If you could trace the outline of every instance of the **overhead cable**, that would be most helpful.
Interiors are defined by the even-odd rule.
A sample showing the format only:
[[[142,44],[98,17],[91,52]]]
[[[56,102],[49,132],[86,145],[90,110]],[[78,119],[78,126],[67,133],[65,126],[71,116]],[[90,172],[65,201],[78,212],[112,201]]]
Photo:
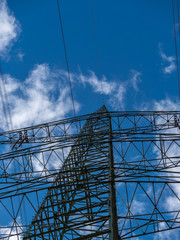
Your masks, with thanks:
[[[178,19],[178,23],[179,37],[179,41],[180,39],[180,15],[179,4],[179,0],[177,0],[177,11]]]
[[[97,66],[98,64],[99,78],[101,78],[102,77],[101,72],[100,61],[99,52],[97,38],[95,23],[94,13],[93,10],[93,5],[92,0],[90,0],[91,15],[93,28],[94,37],[96,48]],[[103,106],[104,104],[104,97],[103,82],[103,77],[101,80],[101,86],[102,96]]]
[[[177,72],[178,86],[179,98],[180,100],[180,80],[179,71],[178,56],[178,49],[177,45],[176,30],[176,26],[175,13],[174,4],[174,0],[172,0],[172,4],[173,18],[174,32],[175,47],[176,61]]]
[[[1,62],[0,64],[0,80],[2,84],[0,84],[0,96],[2,104],[2,106],[5,118],[6,124],[8,131],[11,130],[13,130],[12,120],[11,116],[10,111],[8,100],[5,84],[4,78],[3,76]]]
[[[60,24],[62,37],[63,41],[63,45],[64,49],[65,57],[67,67],[68,77],[70,90],[71,94],[72,102],[73,107],[74,117],[76,117],[76,113],[75,108],[74,100],[72,88],[71,77],[70,73],[68,60],[66,47],[64,34],[62,20],[60,8],[59,0],[57,0],[58,11]]]

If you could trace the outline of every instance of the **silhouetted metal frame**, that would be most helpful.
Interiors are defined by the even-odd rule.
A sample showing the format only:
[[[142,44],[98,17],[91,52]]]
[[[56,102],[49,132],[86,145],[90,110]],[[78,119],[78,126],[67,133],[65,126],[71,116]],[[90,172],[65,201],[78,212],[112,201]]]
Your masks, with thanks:
[[[168,150],[174,145],[180,150],[179,118],[180,112],[108,112],[105,107],[93,114],[11,131],[0,134],[1,149],[4,144],[11,147],[12,151],[0,154],[0,178],[1,184],[0,203],[15,222],[18,216],[24,200],[34,208],[35,216],[29,225],[23,225],[20,233],[12,231],[6,234],[1,234],[0,239],[6,239],[10,237],[24,234],[26,239],[37,239],[41,235],[41,239],[47,239],[44,234],[44,230],[53,227],[49,232],[49,239],[59,239],[65,229],[67,221],[75,221],[72,227],[71,239],[92,239],[98,237],[102,239],[126,239],[151,234],[180,228],[179,215],[179,209],[165,211],[162,207],[162,196],[168,192],[179,202],[180,198],[172,187],[172,184],[179,184],[179,175],[175,178],[173,174],[180,165],[180,154],[168,155]],[[62,160],[66,166],[58,169],[46,169],[48,161],[52,160],[54,152],[68,147],[72,147],[68,157],[63,157]],[[150,203],[152,208],[138,214],[133,212],[132,207],[138,190]],[[83,209],[78,206],[82,216],[73,220],[67,210],[67,206],[73,208],[73,198],[81,197],[79,201],[83,205]],[[43,192],[48,189],[48,193],[44,199],[44,205],[39,203],[39,209],[35,206],[29,194]],[[32,157],[37,157],[40,152],[45,159],[42,171],[34,171]],[[101,230],[93,229],[86,236],[75,231],[81,231],[77,224],[82,227],[88,232],[85,228],[89,223],[93,228],[93,221],[101,226]],[[156,147],[160,155],[154,159],[146,153],[150,146],[152,151],[152,145]],[[131,147],[137,151],[140,155],[136,161],[130,160],[126,155],[131,151]],[[116,209],[119,205],[118,199],[124,207],[125,213],[121,212],[116,213]],[[70,128],[75,129],[78,124],[81,133],[76,135],[75,131],[69,131]],[[124,184],[124,192],[118,192],[118,183]],[[20,168],[13,172],[11,167],[14,161]],[[119,156],[118,161],[113,162],[116,149]],[[14,206],[19,195],[20,201],[17,210]],[[152,189],[152,196],[148,192],[146,186],[150,185]],[[63,202],[59,201],[62,197],[66,198],[68,195],[69,201]],[[75,194],[70,194],[72,185]],[[83,220],[84,209],[87,220]],[[60,227],[58,217],[64,226]],[[61,185],[62,192],[59,189],[58,180]],[[88,169],[84,163],[91,164]],[[12,230],[14,226],[5,226]],[[58,211],[62,212],[61,216],[57,215]],[[127,147],[124,151],[123,143]],[[88,149],[87,155],[83,153]],[[165,227],[160,227],[163,222]],[[70,174],[71,180],[67,180]],[[6,206],[6,198],[9,202]],[[115,149],[117,143],[119,148]],[[145,148],[145,144],[150,145]],[[81,171],[82,167],[86,171]],[[57,176],[62,176],[59,180]],[[129,187],[131,184],[135,188]],[[158,195],[156,191],[158,185]],[[8,209],[9,204],[12,209]],[[52,210],[47,212],[48,208]]]
[[[114,164],[113,146],[113,143],[112,138],[113,140],[112,132],[111,117],[108,113],[109,131],[109,216],[110,214],[109,223],[110,232],[109,239],[112,240],[117,240],[121,238],[119,238],[118,229],[118,223],[116,203],[116,199],[115,184]]]

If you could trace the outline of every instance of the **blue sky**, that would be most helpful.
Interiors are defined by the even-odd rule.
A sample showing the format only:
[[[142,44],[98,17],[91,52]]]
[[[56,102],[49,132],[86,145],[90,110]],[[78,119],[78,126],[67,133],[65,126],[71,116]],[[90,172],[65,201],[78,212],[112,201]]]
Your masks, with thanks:
[[[178,89],[176,69],[172,9],[171,1],[145,1],[141,0],[135,1],[130,0],[124,1],[115,0],[111,1],[92,1],[99,55],[100,73],[98,69],[96,49],[90,5],[90,1],[70,1],[60,1],[63,25],[67,51],[77,115],[92,112],[99,108],[103,103],[102,98],[104,92],[105,103],[109,110],[138,110],[151,109],[158,110],[162,108],[177,109],[178,101]],[[56,1],[45,0],[23,1],[1,0],[1,12],[6,14],[6,18],[2,18],[2,22],[0,42],[1,46],[0,50],[2,67],[7,86],[12,117],[15,127],[19,127],[66,117],[73,116],[72,106],[67,76],[67,71],[61,34]],[[22,115],[20,121],[18,115]],[[8,25],[9,29],[4,30]]]
[[[66,45],[76,111],[77,115],[93,112],[103,105],[103,95],[108,109],[121,111],[132,110],[179,110],[178,87],[176,68],[172,10],[171,0],[148,1],[144,0],[111,0],[92,0],[100,64],[100,73],[98,67],[90,4],[90,1],[78,0],[60,0],[61,11]],[[0,0],[0,56],[13,124],[14,128],[32,125],[73,116],[73,112],[61,33],[56,0],[33,0],[29,1],[19,0]],[[7,130],[4,115],[0,115],[1,131]],[[159,234],[157,238],[164,239],[164,234]],[[165,233],[167,239],[171,239],[172,236]],[[178,51],[180,46],[178,39]],[[1,113],[3,107],[0,105]]]

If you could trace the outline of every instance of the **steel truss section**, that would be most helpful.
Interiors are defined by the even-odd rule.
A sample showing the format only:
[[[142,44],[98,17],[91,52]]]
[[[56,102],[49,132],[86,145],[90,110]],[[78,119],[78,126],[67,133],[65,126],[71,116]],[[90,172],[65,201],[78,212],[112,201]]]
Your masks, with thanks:
[[[178,235],[180,224],[179,218],[180,206],[180,194],[179,175],[180,155],[179,112],[109,112],[104,106],[92,114],[50,123],[34,126],[0,134],[1,153],[0,158],[0,208],[6,222],[6,226],[1,222],[0,239],[10,239],[14,237],[18,239],[64,239],[108,239],[112,240],[137,238],[152,239],[151,234],[157,234],[157,238],[162,238],[165,231],[173,232],[173,236]]]

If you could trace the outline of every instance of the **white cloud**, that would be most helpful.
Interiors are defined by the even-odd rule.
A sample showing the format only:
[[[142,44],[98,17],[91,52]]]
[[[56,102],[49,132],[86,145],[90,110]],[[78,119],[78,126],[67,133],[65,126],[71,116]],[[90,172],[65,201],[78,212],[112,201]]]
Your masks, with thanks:
[[[23,83],[8,74],[4,75],[9,102],[14,128],[17,128],[32,125],[64,118],[72,111],[72,105],[67,77],[67,72],[61,69],[50,69],[49,64],[40,64],[35,66]],[[90,84],[94,93],[107,95],[109,104],[116,110],[119,109],[124,109],[126,96],[129,89],[136,91],[138,91],[138,84],[141,80],[139,71],[131,70],[131,77],[125,81],[108,81],[104,76],[102,80],[98,79],[94,72],[90,71],[89,75],[77,74],[72,73],[71,76],[73,85],[77,84],[81,84],[85,87]],[[6,128],[3,114],[0,117],[1,128],[5,130]],[[76,111],[78,111],[80,104],[75,102]]]
[[[73,75],[74,82],[75,81],[80,82],[85,87],[89,84],[92,88],[94,93],[102,94],[107,96],[108,98],[109,96],[109,102],[110,104],[115,110],[120,109],[124,109],[125,102],[125,98],[126,94],[129,89],[133,90],[137,92],[139,89],[138,90],[138,85],[141,81],[141,73],[135,70],[131,70],[131,75],[129,79],[125,81],[115,80],[108,81],[106,77],[104,75],[100,80],[93,71],[89,71],[89,75],[83,75],[81,72],[80,75]]]
[[[36,66],[30,73],[28,78],[23,82],[18,81],[18,80],[13,78],[9,75],[4,75],[11,113],[14,127],[17,128],[31,125],[54,120],[65,118],[66,115],[72,111],[72,107],[71,98],[69,92],[69,88],[63,80],[67,77],[66,72],[61,71],[51,70],[47,64],[41,64]],[[5,129],[5,125],[4,120],[2,115],[0,118],[1,128]],[[75,101],[76,109],[77,111],[79,108],[79,104]]]
[[[156,232],[158,233],[154,234],[154,238],[152,239],[157,240],[179,240],[179,238],[178,231],[175,229],[172,230],[174,231],[168,231]],[[166,223],[164,222],[160,222],[159,224],[159,228],[162,229],[166,228]]]
[[[119,83],[119,87],[118,85],[115,91],[110,98],[110,103],[112,107],[116,110],[124,109],[125,101],[125,95],[127,91],[126,84],[127,83],[121,83],[120,85]]]
[[[132,86],[134,89],[134,90],[138,91],[139,90],[138,85],[141,81],[142,81],[140,77],[141,75],[141,73],[135,70],[131,70],[131,76],[130,80],[129,80],[132,85]]]
[[[142,104],[138,109],[138,110],[145,111],[179,111],[179,100],[170,99],[168,96],[167,98],[159,100],[160,101],[155,100],[148,102]]]
[[[167,99],[163,99],[159,101],[155,101],[153,102],[154,110],[159,111],[178,111],[179,109],[179,101],[174,101],[169,98],[165,98]]]
[[[166,165],[171,165],[171,169],[167,168],[167,177],[169,177],[178,182],[179,180],[177,172],[179,172],[180,171],[180,167],[172,166],[173,158],[175,156],[177,161],[179,157],[179,141],[175,140],[177,141],[171,143],[171,146],[169,141],[165,141],[164,144],[164,150],[166,158]],[[163,203],[161,207],[163,207],[165,211],[178,211],[180,207],[180,203],[179,199],[174,195],[176,194],[179,198],[180,196],[180,189],[179,184],[170,184],[171,188],[173,189],[174,193],[173,193],[168,189],[169,190],[169,194],[166,193],[165,200],[164,198]],[[174,101],[169,98],[168,98],[158,101],[154,101],[153,104],[149,104],[148,110],[151,110],[150,105],[153,106],[153,110],[158,111],[178,111],[179,109],[179,101]],[[161,232],[155,235],[154,240],[159,239],[166,239],[168,240],[173,238],[174,239],[179,239],[179,232],[175,230],[171,231]],[[175,134],[179,133],[179,129],[177,128],[172,128],[174,129],[165,130],[164,133],[167,134]],[[156,154],[157,158],[161,159],[161,152],[158,148],[154,149],[154,153]],[[160,228],[163,229],[167,228],[167,227],[166,223],[162,222],[161,224],[160,222]],[[172,219],[175,217],[176,213],[172,213],[171,215]],[[159,145],[158,141],[156,145]],[[178,142],[178,144],[175,143]]]
[[[0,3],[0,55],[3,56],[8,51],[12,44],[14,40],[16,40],[18,35],[20,31],[20,26],[18,22],[11,11],[8,9],[7,2],[6,0],[1,0]]]
[[[17,54],[18,59],[21,61],[23,61],[23,59],[25,55],[24,53],[20,52]]]
[[[133,199],[132,206],[131,207],[131,211],[133,215],[139,214],[143,214],[144,213],[146,209],[146,205],[145,202],[139,201],[135,199]]]
[[[22,240],[22,236],[23,230],[21,222],[20,217],[17,217],[15,221],[10,223],[9,226],[5,227],[6,226],[0,226],[0,237],[2,237],[2,239],[15,240]]]
[[[174,72],[176,68],[175,59],[173,56],[167,56],[163,51],[161,45],[159,45],[159,53],[163,61],[163,65],[165,64],[169,64],[163,68],[163,73],[165,74],[169,74],[173,72],[173,70]]]
[[[180,143],[177,139],[176,141],[166,140],[161,144],[157,141],[153,149],[152,153],[156,159],[162,159],[162,152],[164,153],[164,157],[166,166],[170,165],[172,167],[167,169],[166,176],[168,180],[169,177],[178,182],[179,182],[179,178],[177,173],[180,172],[180,167],[173,166],[172,163],[174,160],[177,162],[179,158],[179,149],[180,151],[179,145]],[[162,195],[163,202],[159,203],[160,210],[166,212],[175,211],[179,211],[180,206],[180,202],[178,198],[173,194],[175,193],[180,199],[180,188],[179,184],[170,184],[171,188],[173,189],[174,193],[167,187],[166,186],[165,190]],[[144,108],[140,107],[140,110],[149,111],[179,111],[179,99],[175,99],[167,97],[166,99],[162,99],[158,101],[153,101],[146,103]],[[154,235],[154,240],[161,239],[172,239],[179,240],[179,231],[175,229],[172,231],[163,231]],[[180,132],[179,127],[174,128],[165,130],[160,132],[166,134],[179,134]],[[162,229],[167,229],[167,226],[165,222],[161,222],[158,226]],[[157,118],[155,123],[161,124],[165,123],[165,119]],[[148,191],[151,198],[153,199],[153,194],[152,188],[149,188]],[[171,213],[172,214],[168,216],[173,219],[177,213]],[[161,191],[161,188],[155,190],[158,197],[159,195],[158,191]]]
[[[88,83],[89,84],[90,84],[93,89],[94,92],[102,94],[107,95],[111,94],[115,89],[117,84],[114,82],[108,82],[105,76],[104,75],[102,79],[99,79],[93,71],[89,71],[89,76],[86,76],[81,73],[79,77],[80,80],[84,85]]]

